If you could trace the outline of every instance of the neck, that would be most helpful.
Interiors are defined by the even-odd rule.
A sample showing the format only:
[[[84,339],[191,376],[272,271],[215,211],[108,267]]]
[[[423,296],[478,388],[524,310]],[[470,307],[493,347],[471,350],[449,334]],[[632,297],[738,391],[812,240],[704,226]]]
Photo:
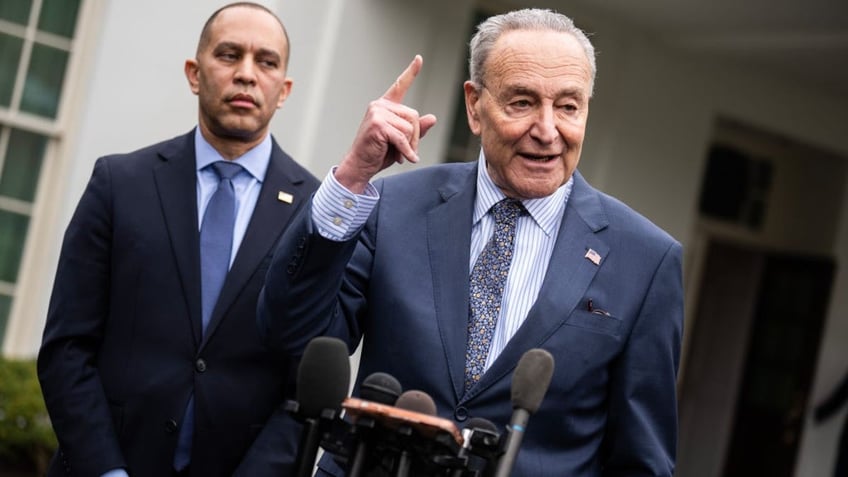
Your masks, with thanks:
[[[200,131],[205,140],[224,158],[228,160],[233,160],[243,155],[258,145],[265,139],[266,133],[264,132],[251,137],[240,138],[240,137],[216,135],[200,124]]]

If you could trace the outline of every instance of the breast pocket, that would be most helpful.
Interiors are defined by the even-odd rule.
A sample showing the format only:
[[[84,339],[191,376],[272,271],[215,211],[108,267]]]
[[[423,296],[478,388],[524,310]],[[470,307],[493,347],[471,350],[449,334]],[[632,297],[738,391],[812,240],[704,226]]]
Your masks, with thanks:
[[[567,325],[573,326],[601,333],[618,336],[621,328],[622,320],[610,313],[602,309],[595,308],[591,311],[585,309],[575,310],[571,315],[566,322]]]

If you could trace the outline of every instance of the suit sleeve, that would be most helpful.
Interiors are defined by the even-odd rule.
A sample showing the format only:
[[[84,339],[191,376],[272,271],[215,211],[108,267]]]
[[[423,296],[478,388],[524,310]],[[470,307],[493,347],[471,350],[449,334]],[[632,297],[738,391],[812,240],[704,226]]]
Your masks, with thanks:
[[[675,462],[677,434],[676,378],[679,361],[683,322],[682,249],[678,242],[672,242],[656,270],[633,328],[623,351],[612,366],[610,383],[609,416],[605,446],[604,476],[673,476]]]
[[[333,336],[345,341],[352,352],[362,337],[358,319],[365,310],[365,296],[373,247],[368,245],[368,222],[364,231],[345,241],[335,241],[322,237],[312,224],[312,202],[298,213],[298,215],[284,233],[272,259],[263,289],[259,296],[257,317],[260,334],[268,347],[276,352],[299,357],[310,340],[317,336]]]
[[[112,227],[111,181],[108,161],[100,158],[95,165],[93,174],[65,233],[47,316],[42,345],[38,355],[38,373],[46,405],[59,442],[61,463],[75,475],[99,475],[108,470],[125,467],[107,401],[96,365],[96,361],[109,310]]]

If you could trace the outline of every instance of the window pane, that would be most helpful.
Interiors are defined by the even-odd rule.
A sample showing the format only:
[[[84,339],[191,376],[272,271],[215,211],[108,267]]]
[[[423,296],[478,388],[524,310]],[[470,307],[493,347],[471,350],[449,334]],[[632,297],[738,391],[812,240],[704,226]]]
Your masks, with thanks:
[[[67,59],[68,52],[37,43],[34,43],[21,104],[21,110],[48,117],[55,118],[58,107]]]
[[[27,25],[32,3],[32,0],[2,0],[0,3],[0,18],[12,22],[23,25]]]
[[[38,134],[16,129],[12,129],[0,179],[0,195],[31,202],[34,200],[37,183],[44,153],[47,143],[47,137]]]
[[[2,343],[5,336],[6,328],[8,321],[8,316],[11,306],[11,302],[12,298],[9,296],[0,294],[0,343]]]
[[[18,269],[20,262],[29,221],[27,216],[18,214],[0,209],[0,280],[12,283],[16,282]]]
[[[23,44],[23,39],[0,33],[0,105],[9,107],[12,95],[17,71]]]
[[[42,5],[39,18],[38,29],[44,31],[71,38],[73,37],[80,0],[45,0]]]

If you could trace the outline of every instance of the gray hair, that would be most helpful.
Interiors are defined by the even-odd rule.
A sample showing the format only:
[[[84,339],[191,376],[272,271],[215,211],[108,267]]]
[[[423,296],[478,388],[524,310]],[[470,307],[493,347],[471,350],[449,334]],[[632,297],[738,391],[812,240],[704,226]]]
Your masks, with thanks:
[[[487,60],[496,41],[506,32],[518,30],[546,30],[570,34],[576,39],[583,49],[589,63],[591,75],[590,90],[590,97],[593,90],[596,71],[596,64],[594,47],[584,32],[575,26],[573,20],[566,16],[548,9],[539,9],[532,8],[518,10],[490,17],[478,25],[475,33],[470,42],[470,52],[469,65],[470,81],[481,86],[486,73],[485,66]]]

